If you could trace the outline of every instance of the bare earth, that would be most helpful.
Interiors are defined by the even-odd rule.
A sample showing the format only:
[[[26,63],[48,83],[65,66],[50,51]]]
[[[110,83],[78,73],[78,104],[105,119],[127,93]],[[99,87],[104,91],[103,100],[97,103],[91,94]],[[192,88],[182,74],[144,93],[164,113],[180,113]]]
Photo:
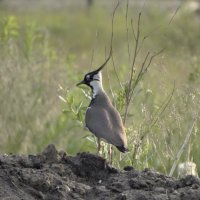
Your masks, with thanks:
[[[78,154],[74,157],[68,156],[63,152],[58,152],[53,145],[49,145],[41,154],[37,155],[20,156],[18,155],[0,155],[0,200],[37,200],[41,199],[50,200],[66,200],[75,199],[79,200],[83,199],[92,200],[127,200],[196,200],[200,200],[200,180],[192,176],[188,176],[179,180],[165,176],[156,172],[146,169],[143,171],[139,172],[130,167],[126,167],[126,170],[120,171],[109,166],[103,158],[89,153],[82,153]]]

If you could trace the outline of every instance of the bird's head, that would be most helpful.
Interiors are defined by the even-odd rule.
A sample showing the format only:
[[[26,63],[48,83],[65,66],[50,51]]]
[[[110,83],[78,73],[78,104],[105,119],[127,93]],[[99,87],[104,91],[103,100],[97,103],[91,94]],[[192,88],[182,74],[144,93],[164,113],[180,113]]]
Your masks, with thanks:
[[[80,84],[85,84],[92,88],[95,86],[93,85],[97,85],[101,86],[102,84],[102,76],[101,71],[105,65],[102,66],[97,69],[97,70],[87,73],[82,81],[77,84],[77,86],[82,85]]]
[[[100,90],[101,92],[103,88],[102,87],[102,76],[101,71],[105,66],[110,59],[112,55],[112,49],[111,47],[109,56],[105,61],[97,70],[87,73],[82,81],[77,84],[77,86],[82,85],[80,84],[85,84],[89,86],[92,89],[93,93],[93,98]]]

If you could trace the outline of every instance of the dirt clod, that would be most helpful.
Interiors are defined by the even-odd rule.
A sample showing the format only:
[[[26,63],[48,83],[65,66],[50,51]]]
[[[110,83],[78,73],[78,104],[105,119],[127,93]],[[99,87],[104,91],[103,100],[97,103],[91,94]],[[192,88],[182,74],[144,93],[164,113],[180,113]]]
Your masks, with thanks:
[[[161,200],[159,199],[165,200],[169,199],[174,200],[188,200],[186,199],[196,200],[200,200],[200,180],[197,178],[192,176],[188,176],[179,180],[160,174],[149,169],[146,169],[141,172],[137,171],[131,166],[126,167],[121,171],[111,167],[104,158],[88,153],[80,153],[73,157],[68,155],[63,151],[59,152],[56,149],[54,145],[49,145],[41,154],[24,156],[14,155],[0,155],[0,199],[27,200],[64,200],[77,199],[98,200],[102,199],[107,200]]]

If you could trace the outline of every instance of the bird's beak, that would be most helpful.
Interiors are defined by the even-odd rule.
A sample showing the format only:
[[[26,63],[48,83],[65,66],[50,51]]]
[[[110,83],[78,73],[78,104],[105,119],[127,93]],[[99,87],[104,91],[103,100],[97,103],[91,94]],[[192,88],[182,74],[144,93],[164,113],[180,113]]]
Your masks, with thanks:
[[[78,86],[82,84],[85,84],[85,81],[83,80],[77,84],[75,85]]]

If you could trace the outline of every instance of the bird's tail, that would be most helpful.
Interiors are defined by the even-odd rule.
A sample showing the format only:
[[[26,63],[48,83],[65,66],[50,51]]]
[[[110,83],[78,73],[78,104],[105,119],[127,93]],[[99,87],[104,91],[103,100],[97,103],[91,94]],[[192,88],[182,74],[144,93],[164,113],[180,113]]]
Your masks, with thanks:
[[[130,151],[127,149],[129,148],[127,148],[123,146],[116,146],[119,151],[123,153]]]

